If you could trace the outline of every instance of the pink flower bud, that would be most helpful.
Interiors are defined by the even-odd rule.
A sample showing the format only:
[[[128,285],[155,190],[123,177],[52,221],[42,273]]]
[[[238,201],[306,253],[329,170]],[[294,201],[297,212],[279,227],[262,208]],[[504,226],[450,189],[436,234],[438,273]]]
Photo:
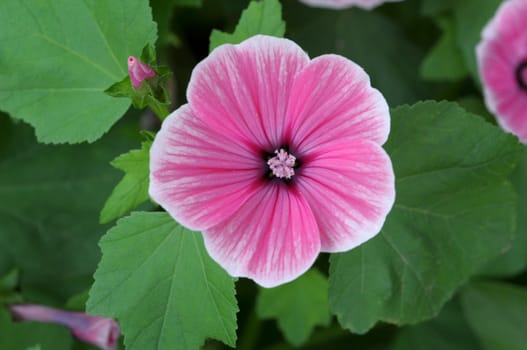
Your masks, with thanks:
[[[11,305],[9,308],[14,318],[21,321],[31,321],[60,324],[70,328],[74,336],[80,340],[98,347],[104,350],[112,350],[116,349],[118,339],[120,335],[120,328],[114,319],[94,316],[79,312],[71,312],[38,305],[24,304],[22,305]]]
[[[128,70],[131,81],[135,89],[137,89],[140,87],[143,80],[154,77],[156,74],[154,70],[151,67],[132,56],[129,56],[128,61]]]

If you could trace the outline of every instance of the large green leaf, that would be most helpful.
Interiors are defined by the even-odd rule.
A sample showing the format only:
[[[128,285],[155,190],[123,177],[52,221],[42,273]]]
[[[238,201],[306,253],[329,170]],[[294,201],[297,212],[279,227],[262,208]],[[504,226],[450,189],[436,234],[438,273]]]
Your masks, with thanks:
[[[369,242],[349,252],[332,256],[330,274],[330,305],[343,326],[359,333],[367,331],[379,320],[397,324],[412,324],[435,316],[458,287],[483,264],[499,254],[511,242],[516,216],[516,196],[506,178],[516,163],[521,147],[514,137],[505,133],[476,116],[470,115],[453,103],[425,102],[392,110],[392,129],[386,148],[392,160],[396,177],[396,202],[380,234]]]
[[[101,212],[100,219],[101,223],[106,223],[122,216],[128,212],[149,199],[148,189],[149,181],[149,152],[152,141],[146,141],[141,144],[141,149],[129,151],[128,153],[121,155],[111,162],[112,166],[125,172],[124,176],[114,189],[104,206]]]
[[[295,346],[299,346],[306,342],[316,325],[328,326],[331,320],[328,301],[328,283],[326,277],[316,270],[312,269],[294,281],[278,287],[270,289],[261,289],[257,303],[257,311],[259,316],[264,319],[276,317],[279,327],[288,341]]]
[[[78,1],[62,0],[5,0],[0,2],[0,21],[2,28],[0,35],[2,46],[0,53],[0,109],[34,126],[38,141],[49,143],[73,143],[85,141],[91,142],[102,136],[128,109],[130,101],[126,99],[115,99],[105,94],[104,90],[127,75],[127,56],[132,55],[138,56],[146,43],[156,41],[156,27],[152,20],[147,0]]]
[[[525,350],[527,342],[527,289],[502,283],[494,282],[478,282],[471,284],[463,290],[461,295],[463,308],[470,325],[479,338],[485,349],[490,350]]]
[[[128,149],[134,144],[128,137],[128,125],[123,121],[108,135],[93,145],[59,146],[42,145],[36,142],[31,128],[24,124],[12,122],[8,117],[0,114],[0,275],[15,266],[20,270],[22,293],[32,301],[61,303],[73,294],[88,288],[92,281],[92,276],[100,256],[97,243],[106,228],[98,224],[98,215],[106,197],[120,176],[108,163],[112,158]]]
[[[247,9],[243,11],[237,26],[232,34],[225,33],[218,30],[213,30],[210,37],[210,43],[209,50],[211,51],[218,46],[228,43],[236,44],[252,36],[259,34],[264,34],[279,37],[283,37],[285,32],[285,23],[282,19],[282,8],[279,0],[264,0],[259,2],[253,1],[250,3]]]
[[[234,347],[236,340],[236,314],[237,310],[233,279],[208,256],[199,233],[191,232],[180,226],[166,213],[135,212],[130,216],[120,220],[100,241],[103,257],[95,275],[95,282],[91,290],[87,306],[90,312],[118,318],[125,338],[125,344],[128,350],[141,349],[163,350],[180,349],[198,349],[208,337],[214,338]]]
[[[11,320],[11,316],[0,307],[0,349],[5,350],[26,350],[31,347],[43,350],[70,350],[72,345],[72,338],[69,330],[64,327],[56,325],[27,322],[16,323]]]
[[[363,67],[371,77],[372,85],[381,91],[391,106],[395,106],[405,103],[413,103],[424,98],[431,97],[431,87],[421,81],[418,68],[424,57],[424,51],[411,41],[398,23],[382,15],[377,11],[364,11],[357,9],[353,9],[338,11],[322,10],[305,6],[296,1],[284,2],[284,17],[287,21],[288,36],[296,42],[312,57],[329,53],[336,53],[351,59]]]

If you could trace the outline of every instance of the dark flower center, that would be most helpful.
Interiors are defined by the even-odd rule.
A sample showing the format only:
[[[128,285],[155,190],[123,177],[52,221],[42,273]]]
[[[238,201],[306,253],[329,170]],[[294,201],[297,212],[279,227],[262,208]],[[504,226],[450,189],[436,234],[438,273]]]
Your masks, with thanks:
[[[526,91],[527,91],[527,59],[523,61],[517,66],[515,73],[516,80],[521,90]]]

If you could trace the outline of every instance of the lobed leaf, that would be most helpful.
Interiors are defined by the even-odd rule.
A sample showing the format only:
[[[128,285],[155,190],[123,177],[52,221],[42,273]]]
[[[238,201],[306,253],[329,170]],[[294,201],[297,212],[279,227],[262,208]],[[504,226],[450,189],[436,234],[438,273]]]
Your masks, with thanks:
[[[89,312],[118,318],[125,338],[125,344],[128,350],[198,349],[208,337],[217,339],[234,348],[236,340],[236,316],[237,308],[233,279],[208,256],[200,234],[187,230],[175,222],[167,213],[155,212],[136,212],[123,219],[102,238],[100,244],[103,256],[95,275],[95,282],[90,292],[87,308]]]
[[[506,179],[516,163],[521,147],[515,138],[477,117],[469,114],[453,103],[431,101],[397,108],[392,111],[392,131],[385,147],[392,160],[396,177],[396,201],[380,234],[365,244],[346,253],[332,255],[330,273],[330,305],[343,327],[358,333],[364,333],[380,320],[400,325],[417,323],[437,315],[446,301],[450,299],[458,287],[487,262],[509,246],[515,229],[516,211],[516,197],[511,186]]]
[[[104,90],[127,75],[127,57],[131,55],[138,56],[145,44],[156,41],[156,26],[151,19],[150,8],[147,0],[78,1],[60,0],[6,0],[0,2],[0,21],[3,25],[0,35],[2,46],[0,53],[0,109],[32,125],[40,142],[51,143],[76,143],[85,141],[92,142],[101,137],[124,113],[130,105],[129,100],[112,98],[105,94]]]

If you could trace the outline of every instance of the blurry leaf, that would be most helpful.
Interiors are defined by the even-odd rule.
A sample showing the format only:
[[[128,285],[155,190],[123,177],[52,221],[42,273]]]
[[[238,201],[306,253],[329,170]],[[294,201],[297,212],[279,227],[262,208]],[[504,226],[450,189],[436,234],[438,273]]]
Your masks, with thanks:
[[[30,349],[53,350],[70,350],[72,345],[72,338],[69,330],[65,327],[49,324],[26,322],[15,322],[11,321],[11,317],[7,311],[0,309],[0,349],[5,350],[26,350]]]
[[[86,307],[86,303],[88,299],[89,295],[89,289],[87,289],[75,295],[74,295],[67,300],[65,304],[66,308],[72,310],[85,311]]]
[[[422,0],[421,11],[423,15],[432,16],[437,16],[452,9],[459,0]]]
[[[463,309],[470,325],[486,350],[525,350],[527,342],[527,289],[503,283],[493,282],[474,282],[463,289],[461,294]]]
[[[312,269],[297,279],[287,284],[271,289],[261,289],[258,298],[257,310],[259,317],[266,319],[276,317],[279,327],[288,341],[295,346],[301,346],[309,337],[316,325],[328,326],[331,320],[328,301],[328,284],[327,280],[320,272]]]
[[[364,11],[357,9],[338,11],[322,10],[299,5],[296,1],[284,2],[284,16],[288,21],[288,36],[302,47],[311,57],[331,53],[339,54],[347,57],[363,67],[370,77],[373,86],[381,91],[391,107],[406,103],[413,103],[424,98],[432,96],[430,86],[422,82],[418,69],[424,57],[424,51],[413,43],[402,30],[400,25],[375,11]]]
[[[154,348],[158,350],[187,349],[198,349],[208,337],[220,340],[234,348],[236,340],[236,313],[237,309],[233,279],[210,258],[206,251],[200,234],[189,231],[179,225],[166,213],[156,213],[136,212],[123,219],[102,238],[100,244],[103,256],[95,275],[95,282],[91,290],[87,307],[90,313],[118,318],[125,338],[125,344],[128,350],[153,349],[152,344],[157,344]]]
[[[511,180],[514,187],[518,194],[518,213],[516,234],[513,240],[501,256],[485,265],[481,270],[481,274],[489,276],[510,277],[518,274],[527,268],[527,215],[524,215],[527,211],[527,149],[525,146],[522,151],[522,155],[517,167],[511,176]]]
[[[469,96],[460,97],[456,102],[468,112],[475,114],[482,117],[487,121],[493,124],[497,124],[496,123],[495,117],[490,113],[488,111],[481,97],[482,96]]]
[[[454,9],[454,13],[458,44],[459,44],[466,64],[475,80],[475,81],[480,82],[476,58],[476,47],[481,38],[481,33],[484,27],[494,14],[502,0],[464,0],[462,1],[457,1]]]
[[[100,223],[106,223],[120,217],[149,199],[148,189],[149,181],[149,152],[152,141],[144,141],[139,150],[133,150],[118,157],[111,162],[112,166],[125,172],[124,176],[114,189],[104,206],[100,215]]]
[[[2,46],[0,53],[0,109],[33,125],[39,141],[49,143],[75,143],[85,141],[92,142],[101,137],[128,109],[131,101],[112,98],[105,94],[104,90],[127,75],[127,57],[131,55],[138,56],[146,43],[156,41],[156,26],[152,21],[147,0],[80,1],[58,0],[22,0],[18,1],[0,1],[0,22],[3,26],[0,35]]]
[[[282,8],[279,0],[264,0],[259,2],[251,1],[248,7],[242,13],[237,26],[232,34],[225,33],[218,30],[213,30],[210,37],[210,44],[209,49],[210,51],[219,46],[226,43],[237,44],[248,38],[258,34],[264,34],[279,37],[283,37],[285,32],[285,23],[282,19]]]
[[[2,276],[0,276],[0,292],[9,290],[13,289],[18,285],[19,281],[19,271],[16,269],[12,269],[6,274]]]
[[[344,327],[358,333],[366,332],[379,320],[401,325],[417,323],[435,316],[460,285],[485,263],[500,253],[511,242],[516,216],[516,196],[506,178],[516,163],[521,147],[515,138],[477,117],[469,114],[453,103],[431,101],[397,108],[392,111],[392,130],[385,147],[391,158],[396,176],[396,202],[379,235],[366,243],[346,253],[332,255],[330,273],[330,306]]]
[[[445,18],[438,21],[443,33],[441,38],[429,52],[421,66],[421,74],[424,79],[432,81],[453,81],[460,80],[469,74],[464,61],[463,57],[456,40],[455,24],[452,18]]]
[[[175,34],[170,32],[170,25],[173,19],[173,14],[175,6],[181,6],[198,7],[202,6],[202,0],[150,0],[150,5],[151,3],[153,17],[157,25],[158,29],[159,43],[162,44],[166,44],[173,43],[173,39]]]
[[[458,300],[455,299],[446,305],[438,316],[431,320],[415,326],[408,326],[399,331],[392,350],[480,350],[481,348],[477,339],[470,328],[464,316]]]
[[[3,276],[0,276],[0,308],[3,304],[18,303],[23,301],[23,299],[19,292],[16,291],[16,289],[19,284],[19,272],[17,269],[13,269]]]
[[[89,287],[92,281],[92,275],[100,256],[97,242],[106,228],[98,224],[98,216],[104,200],[118,179],[118,173],[107,163],[118,154],[130,148],[133,143],[124,134],[124,124],[120,123],[111,134],[93,145],[59,146],[47,146],[36,143],[32,129],[25,124],[12,122],[7,116],[0,115],[0,275],[15,266],[20,270],[22,293],[34,302],[62,304],[68,297]]]

